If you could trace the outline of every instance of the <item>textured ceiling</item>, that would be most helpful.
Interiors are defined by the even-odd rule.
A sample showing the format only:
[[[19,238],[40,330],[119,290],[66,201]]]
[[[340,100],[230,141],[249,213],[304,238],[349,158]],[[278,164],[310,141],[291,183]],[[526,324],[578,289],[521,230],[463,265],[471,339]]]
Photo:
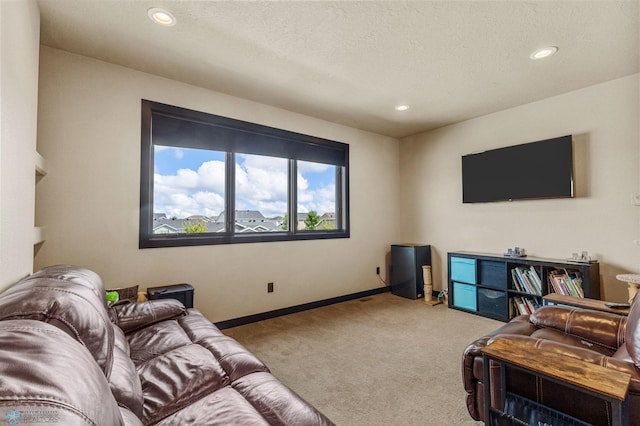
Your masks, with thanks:
[[[425,1],[411,2],[387,1],[275,1],[271,2],[56,0],[37,0],[41,13],[41,38],[42,44],[300,113],[394,137],[401,137],[520,105],[598,83],[640,72],[640,1]],[[163,6],[177,16],[177,25],[165,28],[152,23],[147,17],[148,7]],[[548,45],[559,46],[557,55],[534,63],[528,56],[535,48]],[[393,109],[399,103],[409,104],[412,108],[402,113]]]

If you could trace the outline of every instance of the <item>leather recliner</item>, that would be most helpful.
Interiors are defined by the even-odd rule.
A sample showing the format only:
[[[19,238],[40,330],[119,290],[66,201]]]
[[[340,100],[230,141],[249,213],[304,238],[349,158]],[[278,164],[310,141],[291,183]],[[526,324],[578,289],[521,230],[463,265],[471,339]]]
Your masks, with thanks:
[[[631,378],[628,394],[629,402],[629,425],[640,425],[640,303],[633,303],[628,317],[611,313],[558,306],[544,306],[532,314],[519,316],[485,336],[481,337],[466,348],[463,355],[462,366],[463,385],[467,393],[467,409],[474,420],[484,420],[484,386],[482,349],[498,337],[503,340],[524,343],[529,350],[558,354],[629,374]],[[526,398],[594,425],[610,425],[611,405],[599,399],[520,371],[508,369],[507,380],[508,387]],[[500,393],[499,366],[492,364],[490,369],[492,404],[496,407],[497,399],[492,398]]]
[[[164,299],[108,307],[101,277],[87,269],[69,266],[51,266],[23,279],[0,293],[0,415],[8,424],[16,426],[25,424],[130,426],[225,425],[333,426],[328,418],[277,379],[261,361],[239,343],[222,332],[195,309],[186,309],[178,300]]]

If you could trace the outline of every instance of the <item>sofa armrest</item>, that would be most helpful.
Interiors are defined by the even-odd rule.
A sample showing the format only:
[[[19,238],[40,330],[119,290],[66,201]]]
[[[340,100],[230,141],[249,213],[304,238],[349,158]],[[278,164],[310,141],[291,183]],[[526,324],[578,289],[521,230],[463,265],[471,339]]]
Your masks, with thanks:
[[[161,321],[180,317],[186,315],[186,310],[184,306],[180,301],[172,299],[159,299],[149,301],[114,305],[111,309],[114,314],[112,317],[113,321],[126,333],[136,330]]]
[[[483,372],[481,364],[476,361],[482,358],[481,351],[493,337],[503,335],[518,335],[529,336],[538,329],[529,323],[529,316],[525,315],[521,315],[513,319],[509,322],[494,330],[470,344],[465,350],[463,356],[463,384],[466,391],[471,393],[475,388],[476,382],[481,381]]]
[[[483,360],[481,351],[492,338],[501,335],[514,335],[529,336],[538,329],[530,323],[528,315],[522,315],[514,318],[509,322],[501,326],[470,344],[464,351],[462,363],[462,373],[463,385],[467,395],[467,406],[469,413],[474,420],[483,420],[483,408],[482,398],[484,393],[483,388]]]
[[[614,351],[624,343],[624,333],[627,320],[627,317],[615,314],[585,309],[580,309],[557,306],[544,306],[532,314],[529,321],[538,328],[551,328],[562,332],[611,349]]]

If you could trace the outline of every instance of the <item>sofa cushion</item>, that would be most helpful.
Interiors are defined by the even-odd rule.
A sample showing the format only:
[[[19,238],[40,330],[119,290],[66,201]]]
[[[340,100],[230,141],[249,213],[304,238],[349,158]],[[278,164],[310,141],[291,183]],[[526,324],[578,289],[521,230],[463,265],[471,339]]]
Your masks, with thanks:
[[[253,373],[243,377],[234,382],[232,386],[237,391],[267,420],[270,425],[277,426],[300,425],[332,425],[330,421],[282,383],[269,373],[263,372],[259,373]]]
[[[142,328],[167,319],[170,319],[185,315],[185,308],[182,303],[177,300],[171,299],[162,299],[158,300],[147,301],[136,303],[127,303],[114,305],[110,310],[115,314],[111,316],[112,320],[126,333]]]
[[[114,333],[114,347],[118,348],[124,353],[125,353],[127,357],[130,357],[130,347],[127,339],[124,333],[116,324],[112,325]]]
[[[71,282],[82,286],[92,291],[106,308],[107,303],[105,290],[101,279],[97,273],[88,269],[71,265],[54,265],[42,269],[25,278],[21,281],[29,281],[38,280],[41,278],[47,278],[54,279],[66,282]]]
[[[125,407],[120,406],[119,409],[125,426],[144,426],[144,425],[141,421],[135,414]]]
[[[152,424],[172,415],[199,400],[221,389],[230,385],[230,379],[210,350],[200,345],[194,343],[178,320],[174,319],[154,323],[146,327],[127,333],[132,359],[137,369],[141,382],[143,398],[143,413],[141,418],[145,424]],[[179,317],[180,321],[186,317]]]
[[[142,408],[143,404],[141,383],[134,365],[130,358],[118,348],[114,348],[113,367],[110,375],[108,379],[112,394],[119,404],[128,408],[138,416],[142,416]]]
[[[212,393],[156,423],[157,426],[196,425],[219,426],[239,425],[246,426],[267,426],[269,424],[255,408],[235,390],[229,386],[220,389]]]
[[[107,380],[87,349],[58,328],[43,322],[31,320],[0,320],[0,412],[21,419],[20,424],[101,425],[122,425],[123,423],[118,406],[110,391]]]
[[[133,412],[136,416],[140,417],[142,413],[143,402],[141,385],[138,373],[129,355],[130,350],[128,342],[123,332],[115,325],[113,325],[115,338],[114,342],[113,365],[108,380],[112,392],[118,404],[127,408]]]
[[[268,424],[311,425],[332,424],[328,419],[281,383],[269,373],[267,367],[239,343],[223,333],[195,309],[187,309],[187,315],[175,319],[162,321],[126,334],[130,346],[131,356],[139,373],[144,401],[142,421],[146,424],[174,425],[191,424],[228,424],[257,425]]]
[[[209,350],[220,364],[232,382],[248,374],[256,372],[269,372],[268,368],[254,355],[238,342],[232,338],[225,335],[222,332],[195,309],[189,309],[190,315],[178,319],[178,323],[192,342],[200,345]]]
[[[146,362],[173,350],[193,343],[175,320],[166,320],[126,334],[130,347],[130,356],[137,368],[138,368]]]
[[[616,352],[611,349],[589,341],[580,337],[574,336],[570,334],[567,334],[552,328],[542,328],[531,334],[531,337],[547,341],[551,341],[564,344],[570,346],[578,347],[590,350],[604,355],[611,356]]]
[[[530,322],[537,327],[554,329],[591,343],[608,348],[613,354],[623,342],[624,338],[623,332],[626,320],[624,316],[603,312],[558,306],[544,306],[530,315]]]
[[[113,330],[107,311],[106,295],[100,277],[90,270],[71,266],[55,266],[46,268],[18,282],[0,294],[0,320],[15,319],[31,319],[49,323],[59,328],[86,346],[104,373],[108,376],[112,365],[113,339]]]
[[[200,346],[191,344],[173,350],[149,360],[138,368],[141,381],[144,400],[144,406],[142,419],[145,424],[152,424],[229,384],[229,379],[209,351]]]

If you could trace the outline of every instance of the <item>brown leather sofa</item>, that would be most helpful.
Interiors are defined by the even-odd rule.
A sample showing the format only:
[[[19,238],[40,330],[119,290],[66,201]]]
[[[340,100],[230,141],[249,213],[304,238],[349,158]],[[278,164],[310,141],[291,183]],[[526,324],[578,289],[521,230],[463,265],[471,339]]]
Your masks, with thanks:
[[[264,364],[237,342],[223,334],[195,309],[186,309],[177,300],[165,299],[107,307],[105,291],[98,275],[86,269],[67,266],[57,266],[44,269],[22,280],[0,293],[0,417],[9,424],[122,425],[330,425],[331,421],[275,378]]]
[[[530,316],[519,316],[468,346],[464,352],[462,366],[463,383],[467,394],[467,406],[472,419],[484,420],[483,360],[480,350],[498,338],[525,346],[531,351],[560,354],[567,357],[601,365],[612,370],[628,373],[631,377],[629,392],[629,425],[640,425],[640,326],[640,303],[634,303],[631,308],[628,318],[621,315],[590,310],[584,310],[558,306],[544,306]],[[545,380],[537,379],[525,373],[508,370],[508,387],[529,399],[562,412],[593,425],[610,425],[611,406],[598,399]],[[492,364],[490,369],[492,403],[495,407],[497,399],[493,399],[493,395],[500,395],[498,367]]]

